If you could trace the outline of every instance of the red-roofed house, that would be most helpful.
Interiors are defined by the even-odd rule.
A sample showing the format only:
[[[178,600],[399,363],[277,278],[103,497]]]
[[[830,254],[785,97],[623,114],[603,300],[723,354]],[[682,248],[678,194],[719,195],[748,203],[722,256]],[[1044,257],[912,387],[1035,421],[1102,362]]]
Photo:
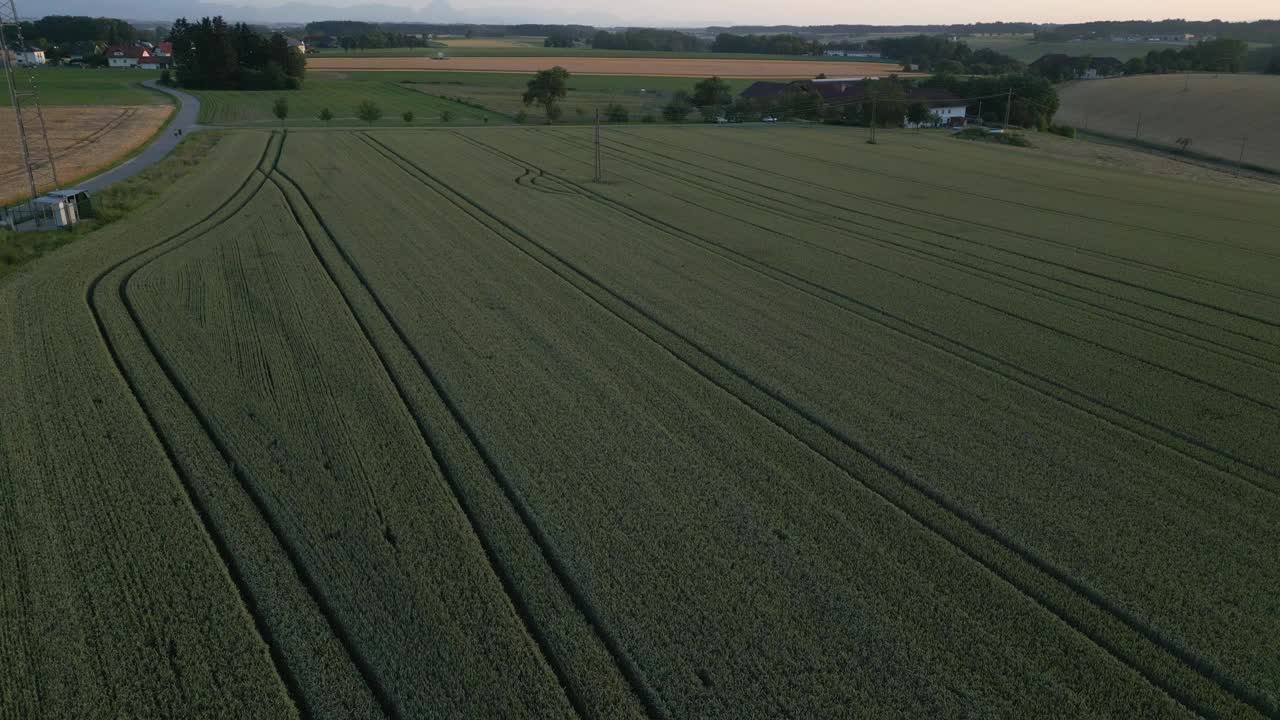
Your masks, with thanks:
[[[105,52],[110,67],[137,67],[142,60],[150,58],[152,54],[144,48],[138,47],[110,46]]]
[[[172,56],[172,43],[168,41],[163,41],[156,45],[154,54],[162,56]]]

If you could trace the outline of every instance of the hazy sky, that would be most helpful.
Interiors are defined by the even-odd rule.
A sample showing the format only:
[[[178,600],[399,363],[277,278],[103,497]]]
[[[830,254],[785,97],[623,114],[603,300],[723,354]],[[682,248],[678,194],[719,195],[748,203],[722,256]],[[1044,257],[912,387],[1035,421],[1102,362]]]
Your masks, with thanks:
[[[935,24],[1001,20],[1062,23],[1101,19],[1158,19],[1169,18],[1241,20],[1280,17],[1280,3],[1275,0],[1141,0],[1135,3],[1113,0],[986,0],[977,3],[954,0],[916,0],[912,2],[837,2],[833,0],[563,0],[271,0],[113,0],[17,0],[22,15],[62,13],[123,16],[130,18],[165,18],[179,14],[200,15],[218,9],[229,17],[285,20],[334,18],[391,20],[577,23],[604,25],[625,24],[690,25],[723,24]],[[406,17],[401,18],[390,5],[404,7]]]

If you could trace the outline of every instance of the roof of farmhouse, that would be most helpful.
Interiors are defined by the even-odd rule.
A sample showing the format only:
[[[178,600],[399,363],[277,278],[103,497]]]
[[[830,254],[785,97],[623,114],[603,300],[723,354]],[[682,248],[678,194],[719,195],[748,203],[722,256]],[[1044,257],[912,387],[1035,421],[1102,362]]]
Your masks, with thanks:
[[[798,80],[787,82],[757,81],[742,92],[740,96],[751,99],[776,97],[792,89],[819,94],[825,101],[857,101],[868,99],[865,80],[855,80],[825,81],[821,80]],[[907,88],[904,95],[908,101],[939,105],[948,103],[963,104],[963,100],[949,91],[941,88]]]

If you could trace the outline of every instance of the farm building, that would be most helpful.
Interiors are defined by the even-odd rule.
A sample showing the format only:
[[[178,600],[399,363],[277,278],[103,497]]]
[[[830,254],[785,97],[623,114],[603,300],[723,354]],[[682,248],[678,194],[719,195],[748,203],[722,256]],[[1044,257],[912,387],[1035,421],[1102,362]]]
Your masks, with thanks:
[[[304,40],[293,38],[287,38],[286,40],[288,47],[295,50],[300,53],[305,54],[308,49]]]
[[[788,93],[807,93],[819,96],[823,105],[832,106],[844,106],[871,101],[866,91],[865,80],[878,78],[827,78],[786,82],[757,81],[740,93],[742,97],[752,100],[771,100],[780,98]],[[905,101],[909,104],[922,103],[928,107],[935,120],[922,126],[935,126],[956,127],[965,125],[967,104],[964,100],[941,88],[906,88]],[[903,125],[915,128],[923,125],[909,124],[904,116]]]
[[[44,51],[34,48],[30,48],[24,51],[20,51],[15,54],[16,64],[28,66],[44,65],[46,62]]]

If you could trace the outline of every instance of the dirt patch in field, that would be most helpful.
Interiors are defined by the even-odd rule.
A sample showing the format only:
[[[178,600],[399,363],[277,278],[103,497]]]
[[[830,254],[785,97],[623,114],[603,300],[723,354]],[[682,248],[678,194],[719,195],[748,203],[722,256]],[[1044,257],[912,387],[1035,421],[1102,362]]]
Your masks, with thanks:
[[[64,186],[111,165],[148,140],[166,121],[173,109],[171,105],[153,106],[50,106],[42,108],[43,115],[60,182]],[[26,181],[22,170],[20,152],[17,146],[15,123],[0,121],[0,205],[27,196]]]
[[[679,58],[557,57],[452,57],[444,59],[425,57],[317,57],[308,60],[308,70],[409,70],[471,72],[533,72],[558,65],[578,74],[686,77],[706,77],[714,75],[729,78],[810,78],[822,73],[835,77],[885,76],[900,71],[900,66],[883,63],[813,61]]]

